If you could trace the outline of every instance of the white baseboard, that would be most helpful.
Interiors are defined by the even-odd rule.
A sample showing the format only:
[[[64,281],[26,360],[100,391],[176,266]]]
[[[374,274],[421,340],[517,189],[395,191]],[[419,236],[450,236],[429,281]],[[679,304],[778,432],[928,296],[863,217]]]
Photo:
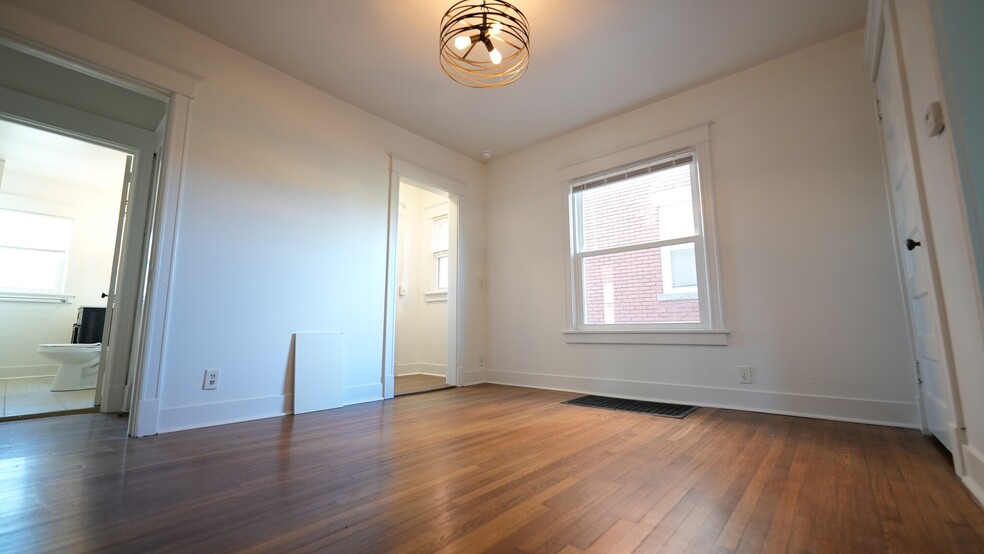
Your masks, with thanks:
[[[488,370],[486,382],[490,383],[637,399],[778,414],[910,428],[919,428],[916,405],[912,403],[762,391],[597,378]]]
[[[235,423],[293,414],[293,394],[288,394],[237,400],[164,408],[159,411],[156,433],[163,433]],[[343,390],[343,400],[346,405],[382,400],[382,383],[371,383],[366,385],[346,386]],[[145,434],[153,434],[147,426]],[[138,425],[138,434],[142,433]],[[153,406],[147,405],[146,410]]]
[[[979,505],[984,509],[984,455],[973,447],[967,444],[960,445],[963,456],[965,473],[961,478],[963,483],[972,494]]]
[[[0,379],[28,378],[45,377],[54,375],[59,367],[56,363],[49,365],[21,366],[12,366],[0,367]]]
[[[467,386],[479,384],[486,382],[486,372],[483,368],[479,370],[468,370],[464,372],[464,382],[461,386]]]
[[[414,362],[410,363],[395,363],[395,376],[419,375],[446,376],[446,364],[437,364],[422,362]]]
[[[293,395],[276,395],[239,400],[162,408],[159,413],[157,432],[162,433],[234,423],[286,415],[293,404]]]
[[[343,390],[343,399],[344,405],[349,405],[382,400],[382,383],[377,382],[362,385],[352,386],[345,386]]]

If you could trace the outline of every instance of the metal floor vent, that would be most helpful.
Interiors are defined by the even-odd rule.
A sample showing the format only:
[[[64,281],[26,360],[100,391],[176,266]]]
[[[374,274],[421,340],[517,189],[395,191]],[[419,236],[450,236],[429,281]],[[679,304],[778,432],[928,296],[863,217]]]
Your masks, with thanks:
[[[634,400],[588,395],[565,401],[561,403],[582,406],[603,408],[613,410],[635,412],[682,419],[697,409],[697,406],[680,405],[656,402]]]

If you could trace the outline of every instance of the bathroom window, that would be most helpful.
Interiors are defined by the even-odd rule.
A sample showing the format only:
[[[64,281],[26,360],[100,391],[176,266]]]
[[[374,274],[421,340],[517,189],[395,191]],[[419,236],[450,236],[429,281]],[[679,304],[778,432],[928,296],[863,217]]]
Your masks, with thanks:
[[[0,208],[0,289],[3,293],[54,295],[64,293],[74,226],[74,221],[70,218]]]
[[[433,226],[432,250],[434,255],[436,268],[436,289],[445,291],[448,287],[448,256],[449,222],[448,217],[444,216],[434,220]]]

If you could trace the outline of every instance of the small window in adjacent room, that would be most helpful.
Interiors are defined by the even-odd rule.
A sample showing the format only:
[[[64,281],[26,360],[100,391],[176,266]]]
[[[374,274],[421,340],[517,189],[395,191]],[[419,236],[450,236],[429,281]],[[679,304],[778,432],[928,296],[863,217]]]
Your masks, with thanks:
[[[445,291],[448,287],[448,254],[449,232],[449,221],[447,216],[434,219],[432,247],[436,265],[436,289]]]
[[[0,291],[8,293],[41,294],[60,294],[65,292],[69,254],[73,232],[73,220],[68,218],[0,208]]]
[[[708,163],[706,145],[694,144],[570,180],[572,327],[567,333],[570,342],[607,342],[603,339],[570,340],[580,333],[680,333],[686,331],[724,334],[713,235],[709,172],[701,172],[701,165]],[[681,343],[724,344],[704,335],[691,342],[682,334]],[[650,342],[636,337],[611,342]],[[664,343],[678,340],[665,338],[651,342]]]

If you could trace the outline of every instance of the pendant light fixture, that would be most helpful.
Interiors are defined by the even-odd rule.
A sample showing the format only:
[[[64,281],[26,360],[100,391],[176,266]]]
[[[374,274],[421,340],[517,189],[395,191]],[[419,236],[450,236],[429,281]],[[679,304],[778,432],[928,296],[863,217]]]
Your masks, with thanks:
[[[502,0],[462,0],[451,6],[442,19],[440,39],[440,53],[441,65],[446,74],[460,84],[475,88],[491,88],[507,85],[519,79],[527,69],[529,62],[529,24],[525,16],[516,7]]]

